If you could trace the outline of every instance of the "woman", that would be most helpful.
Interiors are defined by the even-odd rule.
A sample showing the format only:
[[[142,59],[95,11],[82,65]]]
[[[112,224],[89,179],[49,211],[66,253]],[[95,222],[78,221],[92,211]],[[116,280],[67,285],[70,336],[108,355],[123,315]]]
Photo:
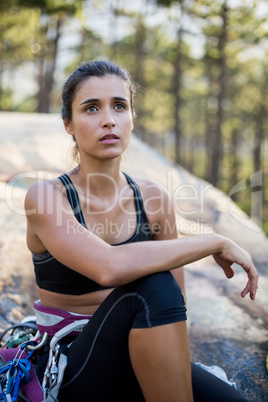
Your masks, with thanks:
[[[66,131],[73,137],[81,161],[75,169],[55,180],[37,183],[29,189],[25,203],[27,218],[27,242],[33,257],[40,301],[34,305],[38,314],[48,313],[52,315],[74,319],[85,315],[90,320],[79,336],[74,336],[68,354],[68,363],[59,395],[59,401],[170,401],[190,401],[194,400],[217,401],[245,400],[236,390],[193,365],[191,378],[191,366],[186,321],[186,311],[181,288],[184,292],[183,269],[179,267],[207,256],[211,254],[229,279],[233,276],[232,263],[239,263],[248,275],[248,282],[241,294],[244,298],[248,292],[254,301],[257,288],[257,273],[249,254],[227,238],[217,235],[208,235],[177,239],[177,233],[171,230],[175,225],[174,212],[170,212],[170,200],[160,185],[138,178],[134,180],[120,171],[121,156],[128,145],[133,127],[133,99],[134,91],[128,73],[121,67],[106,61],[81,64],[64,85],[62,97],[63,102],[62,117]],[[40,379],[44,370],[40,362]]]

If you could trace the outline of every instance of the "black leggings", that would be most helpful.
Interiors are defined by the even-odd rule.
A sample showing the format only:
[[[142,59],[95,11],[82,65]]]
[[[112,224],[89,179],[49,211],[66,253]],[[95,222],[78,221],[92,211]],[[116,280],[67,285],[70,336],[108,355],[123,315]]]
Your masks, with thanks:
[[[59,401],[63,402],[76,401],[110,402],[137,402],[145,401],[132,368],[128,348],[129,331],[133,328],[146,328],[186,320],[186,310],[179,286],[170,272],[165,272],[151,275],[126,285],[116,288],[103,302],[79,336],[75,340],[70,347],[68,355],[68,364],[65,372],[64,381],[59,394]],[[217,402],[246,401],[241,394],[232,387],[197,366],[192,365],[194,401]]]

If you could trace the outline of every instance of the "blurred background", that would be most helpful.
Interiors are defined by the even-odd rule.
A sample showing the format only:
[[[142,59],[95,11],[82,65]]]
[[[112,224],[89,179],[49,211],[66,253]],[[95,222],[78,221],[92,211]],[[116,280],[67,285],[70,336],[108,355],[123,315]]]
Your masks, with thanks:
[[[135,122],[135,134],[170,160],[180,164],[195,175],[208,181],[226,193],[268,233],[268,189],[266,185],[268,173],[267,150],[268,100],[268,2],[248,0],[98,0],[0,0],[0,111],[51,113],[59,113],[61,85],[81,60],[111,59],[127,68],[138,86],[135,104],[137,115]],[[258,194],[252,204],[252,193]]]
[[[183,235],[206,233],[206,228],[228,236],[251,251],[260,275],[260,282],[257,299],[254,303],[248,299],[241,299],[240,292],[245,283],[244,272],[235,266],[236,276],[228,283],[211,257],[190,265],[185,270],[187,289],[188,329],[192,360],[208,365],[221,366],[251,402],[268,402],[267,370],[265,364],[267,356],[268,267],[268,133],[268,0],[239,0],[0,0],[0,317],[0,329],[33,314],[32,303],[37,297],[31,257],[25,243],[26,223],[23,206],[25,194],[30,184],[38,179],[49,178],[65,170],[67,148],[71,139],[65,133],[60,117],[61,105],[60,96],[62,85],[73,70],[84,60],[111,59],[128,69],[138,87],[135,102],[136,113],[134,133],[124,161],[128,173],[156,180],[164,185],[171,183],[169,190],[189,190],[188,199],[180,192],[177,219],[179,232]]]

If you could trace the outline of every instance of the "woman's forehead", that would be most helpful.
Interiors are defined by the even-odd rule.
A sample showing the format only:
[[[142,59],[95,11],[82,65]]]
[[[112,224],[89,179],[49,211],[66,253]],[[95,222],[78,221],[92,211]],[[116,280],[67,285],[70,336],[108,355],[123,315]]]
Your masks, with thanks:
[[[76,94],[76,98],[80,98],[85,96],[98,99],[110,97],[124,97],[130,100],[130,90],[129,85],[126,81],[119,77],[115,75],[106,75],[102,77],[93,76],[88,78],[82,82]]]

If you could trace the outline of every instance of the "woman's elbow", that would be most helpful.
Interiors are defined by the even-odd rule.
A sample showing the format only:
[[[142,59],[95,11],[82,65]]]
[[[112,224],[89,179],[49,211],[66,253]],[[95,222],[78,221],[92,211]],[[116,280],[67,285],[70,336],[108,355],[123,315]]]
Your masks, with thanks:
[[[101,286],[109,288],[113,288],[118,286],[122,284],[122,278],[121,278],[117,275],[115,271],[113,271],[105,270],[105,272],[102,272],[99,276],[97,280],[97,281]]]
[[[112,288],[125,284],[129,281],[128,274],[131,270],[128,263],[128,257],[126,254],[125,250],[120,250],[120,246],[110,246],[102,256],[98,258],[98,262],[95,266],[95,271],[97,274],[94,281],[98,282],[101,286]]]
[[[117,265],[112,259],[109,259],[109,261],[104,261],[97,269],[98,274],[97,275],[96,279],[95,279],[101,286],[109,288],[113,288],[119,285],[120,283],[119,267]]]

